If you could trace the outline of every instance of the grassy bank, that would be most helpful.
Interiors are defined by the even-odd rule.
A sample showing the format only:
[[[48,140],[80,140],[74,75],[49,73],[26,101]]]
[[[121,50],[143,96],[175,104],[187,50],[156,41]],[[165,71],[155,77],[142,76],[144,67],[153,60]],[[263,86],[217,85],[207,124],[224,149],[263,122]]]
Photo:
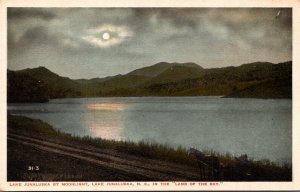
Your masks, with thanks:
[[[74,146],[82,145],[102,149],[108,149],[138,157],[165,161],[184,165],[196,168],[197,170],[197,161],[195,157],[188,154],[188,151],[183,147],[173,148],[165,145],[154,143],[150,143],[142,141],[137,143],[133,142],[107,140],[99,138],[83,137],[77,137],[61,132],[50,125],[42,121],[21,116],[16,116],[8,115],[8,132],[16,133],[33,137],[46,138],[58,143],[62,141],[69,143],[69,145]],[[263,160],[259,161],[248,159],[246,155],[239,157],[235,157],[230,154],[220,154],[213,152],[209,152],[217,157],[222,165],[220,180],[229,181],[290,181],[292,176],[291,172],[292,170],[290,165],[279,165],[267,160]],[[30,158],[34,159],[36,155],[31,149],[27,149],[26,154],[23,150],[21,146],[12,145],[8,144],[8,160],[15,163],[12,164],[8,163],[8,168],[13,174],[18,174],[14,167],[23,159]],[[94,171],[91,167],[88,173],[84,168],[80,168],[81,170],[76,169],[77,174],[82,170],[81,179],[72,177],[69,179],[82,180],[102,180],[96,177],[88,178],[88,175],[93,175]],[[68,169],[67,162],[72,162],[68,164],[74,164],[73,160],[70,159],[61,164],[65,166],[58,168],[64,173],[72,175],[72,169]],[[54,162],[55,166],[60,166],[59,159]],[[109,178],[107,179],[120,180],[118,177]],[[18,153],[18,157],[14,157],[14,153]],[[39,163],[44,160],[38,159]],[[44,159],[48,154],[44,154]],[[67,180],[63,176],[62,180]],[[89,174],[85,176],[84,172]],[[93,166],[91,165],[87,165],[86,167]],[[50,163],[50,167],[54,164]],[[49,167],[48,172],[51,171]],[[12,177],[13,178],[20,178],[18,177]],[[135,178],[130,178],[134,180]]]
[[[18,133],[35,135],[40,136],[56,137],[60,139],[68,140],[72,143],[78,143],[92,146],[120,151],[127,153],[144,157],[169,161],[177,163],[181,163],[188,164],[196,166],[195,162],[188,155],[187,150],[181,147],[175,148],[156,143],[151,143],[143,141],[137,142],[120,141],[108,140],[100,138],[94,138],[87,136],[82,137],[74,136],[62,132],[54,128],[50,125],[40,120],[27,118],[22,116],[8,116],[8,126],[10,130],[17,131]]]

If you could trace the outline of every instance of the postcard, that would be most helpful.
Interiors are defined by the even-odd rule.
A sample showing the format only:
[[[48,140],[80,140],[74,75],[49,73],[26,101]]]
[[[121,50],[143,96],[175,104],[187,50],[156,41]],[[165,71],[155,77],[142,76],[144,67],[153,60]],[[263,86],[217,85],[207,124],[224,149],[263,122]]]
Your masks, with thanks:
[[[135,191],[148,190],[163,191],[264,190],[299,190],[300,186],[298,101],[299,95],[299,34],[300,2],[295,0],[231,1],[181,1],[156,0],[144,1],[133,0],[123,1],[67,1],[5,0],[0,2],[1,46],[1,140],[0,191]]]

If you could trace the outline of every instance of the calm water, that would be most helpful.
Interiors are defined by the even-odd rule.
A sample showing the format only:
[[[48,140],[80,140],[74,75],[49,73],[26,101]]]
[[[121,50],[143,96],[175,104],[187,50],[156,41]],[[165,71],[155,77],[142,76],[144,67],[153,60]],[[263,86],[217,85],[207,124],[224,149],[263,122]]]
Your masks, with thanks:
[[[229,152],[236,155],[247,153],[250,157],[257,159],[262,159],[266,158],[278,162],[291,162],[292,136],[292,100],[233,99],[213,97],[123,97],[121,98],[87,98],[65,99],[56,99],[44,104],[31,103],[23,104],[11,104],[7,107],[10,113],[40,119],[65,132],[82,136],[87,135],[109,139],[138,141],[143,140],[153,142],[157,142],[173,146],[195,147],[199,149],[211,149],[222,153]]]

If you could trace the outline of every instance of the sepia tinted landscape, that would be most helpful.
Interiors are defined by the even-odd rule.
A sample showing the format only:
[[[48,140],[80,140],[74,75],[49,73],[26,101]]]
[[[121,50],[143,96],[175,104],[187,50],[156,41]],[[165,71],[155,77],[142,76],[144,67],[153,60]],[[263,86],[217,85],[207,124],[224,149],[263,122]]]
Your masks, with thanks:
[[[8,181],[292,181],[292,62],[291,9],[284,8],[82,8],[8,8],[8,15],[7,126],[8,149],[7,158]]]

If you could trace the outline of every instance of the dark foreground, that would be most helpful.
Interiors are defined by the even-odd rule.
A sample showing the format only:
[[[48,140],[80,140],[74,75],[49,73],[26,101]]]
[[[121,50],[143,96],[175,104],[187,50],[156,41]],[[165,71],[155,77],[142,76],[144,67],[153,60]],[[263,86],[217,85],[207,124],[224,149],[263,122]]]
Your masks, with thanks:
[[[78,138],[58,131],[54,129],[49,125],[41,121],[19,116],[12,116],[8,115],[8,181],[207,181],[211,180],[230,181],[291,181],[292,177],[291,165],[277,165],[268,161],[257,161],[249,160],[246,155],[239,157],[225,156],[214,154],[219,160],[222,166],[218,178],[203,177],[200,173],[197,160],[194,155],[189,155],[187,151],[181,148],[175,149],[157,144],[151,144],[142,142],[138,143],[110,141],[101,139],[93,139],[88,137]],[[209,175],[209,170],[204,170],[205,174]]]

